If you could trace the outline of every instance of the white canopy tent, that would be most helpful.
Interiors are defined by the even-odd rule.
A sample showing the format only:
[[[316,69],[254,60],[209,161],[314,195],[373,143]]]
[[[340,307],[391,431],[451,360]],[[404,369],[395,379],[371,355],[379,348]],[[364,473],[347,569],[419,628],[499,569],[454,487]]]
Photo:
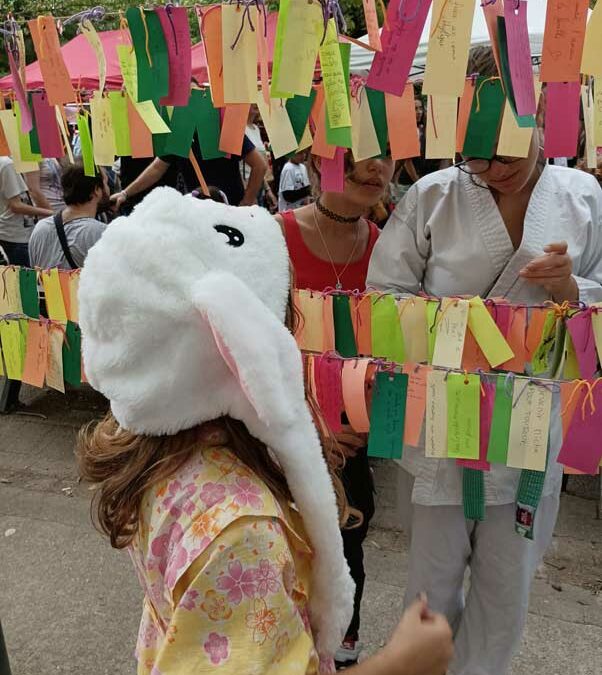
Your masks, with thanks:
[[[529,30],[531,50],[532,56],[540,56],[542,52],[543,35],[545,26],[546,0],[529,0],[527,7],[527,19]],[[417,50],[410,76],[412,78],[421,78],[426,64],[426,57],[431,26],[432,8],[431,6]],[[490,44],[490,39],[482,8],[477,0],[476,4],[472,28],[471,45],[476,46]],[[350,69],[352,73],[364,74],[369,70],[375,53],[371,52],[352,43],[350,61]],[[368,36],[366,35],[359,40],[368,44]]]

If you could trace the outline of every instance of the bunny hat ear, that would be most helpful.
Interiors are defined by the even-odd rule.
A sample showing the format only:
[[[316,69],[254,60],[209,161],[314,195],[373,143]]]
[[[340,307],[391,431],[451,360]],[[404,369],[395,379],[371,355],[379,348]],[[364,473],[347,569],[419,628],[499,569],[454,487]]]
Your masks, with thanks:
[[[110,399],[113,414],[121,426],[136,433],[156,435],[169,434],[227,415],[243,421],[251,433],[269,447],[281,465],[315,553],[310,613],[319,653],[325,657],[335,652],[352,617],[353,586],[343,553],[334,492],[317,433],[305,399],[301,354],[283,321],[289,290],[289,259],[280,225],[265,211],[256,207],[241,208],[185,197],[166,187],[153,191],[127,218],[116,219],[89,253],[81,274],[79,298],[85,372],[90,383]]]

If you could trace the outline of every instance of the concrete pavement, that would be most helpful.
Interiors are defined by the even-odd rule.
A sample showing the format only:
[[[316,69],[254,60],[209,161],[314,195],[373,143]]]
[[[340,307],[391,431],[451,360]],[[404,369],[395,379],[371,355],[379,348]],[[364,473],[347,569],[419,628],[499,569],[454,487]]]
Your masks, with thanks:
[[[114,551],[90,525],[88,487],[77,483],[73,446],[77,428],[104,409],[102,400],[88,391],[66,395],[28,391],[32,411],[42,417],[14,416],[0,418],[0,614],[14,675],[127,675],[135,672],[133,653],[142,596],[126,553]],[[511,675],[602,675],[602,523],[595,519],[595,501],[584,497],[565,495],[562,500],[561,515],[552,549],[534,585],[526,634]],[[368,577],[364,604],[362,638],[371,652],[385,642],[400,613],[406,572],[407,542],[403,533],[380,527],[372,529],[366,547]],[[394,491],[389,464],[376,473],[380,491],[377,523],[388,527],[397,523],[393,508]]]

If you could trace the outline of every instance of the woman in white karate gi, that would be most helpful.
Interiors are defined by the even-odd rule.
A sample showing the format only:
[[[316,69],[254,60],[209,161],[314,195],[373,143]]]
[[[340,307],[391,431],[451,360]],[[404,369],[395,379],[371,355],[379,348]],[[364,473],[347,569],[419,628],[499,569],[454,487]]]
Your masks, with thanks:
[[[374,249],[368,273],[368,287],[400,294],[423,292],[432,296],[479,295],[483,297],[503,297],[514,303],[538,304],[548,300],[593,302],[602,300],[602,191],[594,177],[577,170],[548,165],[541,159],[538,134],[534,135],[528,159],[495,157],[491,160],[476,160],[428,175],[412,186],[390,219]],[[526,617],[531,580],[551,540],[558,510],[562,468],[556,461],[560,443],[560,416],[553,414],[548,467],[540,503],[536,513],[533,542],[515,533],[516,499],[520,470],[494,464],[485,475],[486,516],[483,522],[465,520],[462,504],[462,469],[453,460],[425,458],[424,447],[404,447],[401,489],[407,493],[408,511],[403,515],[411,517],[411,540],[406,604],[425,590],[433,609],[445,613],[455,631],[456,654],[449,671],[450,675],[503,675],[508,671],[512,657],[519,644]],[[462,584],[467,566],[471,569],[471,588],[465,599]]]

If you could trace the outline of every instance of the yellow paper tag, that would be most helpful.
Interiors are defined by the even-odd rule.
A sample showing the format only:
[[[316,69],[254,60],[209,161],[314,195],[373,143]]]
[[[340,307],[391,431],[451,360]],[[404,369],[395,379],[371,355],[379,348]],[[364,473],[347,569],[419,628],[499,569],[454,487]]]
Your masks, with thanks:
[[[324,349],[324,333],[323,302],[320,296],[307,290],[298,290],[296,293],[296,299],[302,319],[298,330],[297,337],[300,349],[311,351],[322,352]]]
[[[351,114],[338,38],[335,21],[332,17],[328,22],[325,39],[319,50],[323,82],[330,125],[332,129],[351,126]]]
[[[70,274],[69,283],[70,305],[70,314],[69,318],[72,322],[79,323],[79,301],[78,296],[80,275],[78,270],[76,273]]]
[[[266,105],[262,97],[258,97],[257,104],[269,138],[274,157],[278,158],[295,151],[298,146],[297,141],[286,107],[281,99],[272,99],[270,107]]]
[[[424,79],[422,90],[424,94],[460,97],[464,89],[473,18],[475,9],[475,0],[434,0],[432,14]]]
[[[594,109],[590,88],[586,86],[581,86],[581,93],[584,121],[586,158],[587,168],[593,169],[597,169],[597,150],[595,140],[595,132]]]
[[[602,77],[602,60],[600,57],[600,39],[602,35],[602,11],[601,6],[596,3],[587,24],[581,62],[581,73],[597,77]]]
[[[0,315],[11,314],[23,314],[23,309],[21,299],[19,280],[19,269],[12,267],[0,267]]]
[[[454,159],[456,151],[456,133],[457,119],[458,97],[447,95],[437,95],[428,97],[427,110],[426,149],[425,157],[429,159]]]
[[[137,68],[137,63],[134,51],[129,45],[117,45],[116,49],[121,72],[125,88],[131,99],[135,103],[138,99]]]
[[[46,374],[46,382],[47,386],[63,393],[65,392],[63,374],[62,345],[63,347],[64,334],[61,327],[50,325],[49,329],[48,344],[48,358]]]
[[[28,173],[39,169],[38,163],[30,161],[23,161],[20,148],[19,139],[19,132],[17,119],[12,110],[0,110],[0,120],[9,148],[11,157],[13,161],[15,169],[18,173]]]
[[[507,100],[506,99],[503,115],[502,122],[497,149],[497,153],[502,156],[519,157],[526,158],[528,155],[533,134],[535,128],[522,128],[518,126],[516,119]],[[537,103],[541,93],[541,83],[537,76],[535,79],[535,97]]]
[[[114,131],[112,121],[112,114],[110,100],[107,98],[103,98],[100,92],[95,92],[90,101],[90,106],[92,125],[92,134],[95,163],[100,166],[112,166],[115,160],[116,151]]]
[[[518,378],[515,383],[514,388],[513,405],[509,435],[507,462],[508,467],[541,471],[545,471],[551,410],[552,392],[545,386],[534,384],[523,378]]]
[[[41,272],[41,278],[44,289],[46,305],[49,318],[56,321],[68,321],[59,278],[58,269],[54,268],[49,270]]]
[[[435,345],[432,363],[437,366],[455,369],[460,369],[462,364],[462,358],[468,319],[469,307],[469,301],[447,298],[443,298],[441,310],[437,318]]]
[[[24,356],[25,358],[19,320],[0,320],[0,336],[6,369],[6,374],[9,379],[16,380],[21,380],[22,376]]]
[[[257,20],[257,8],[253,6],[248,6],[243,13],[237,4],[226,5],[224,3],[221,7],[222,17],[222,46],[223,68],[224,96],[225,103],[231,104],[238,103],[257,103],[257,73],[258,55],[256,35],[251,29],[245,16],[245,12],[249,11],[249,19],[251,23],[258,30],[262,29]],[[241,32],[241,21],[243,27]]]
[[[357,162],[380,155],[381,151],[371,112],[367,94],[364,90],[360,95],[351,97],[351,129],[353,158]]]
[[[164,134],[171,133],[171,131],[155,107],[153,101],[147,100],[149,101],[138,102],[134,103],[136,110],[149,130],[153,134]]]
[[[313,138],[310,129],[309,122],[305,128],[304,132],[298,147],[298,151],[300,152],[310,147],[313,143]]]
[[[425,421],[425,451],[426,457],[435,458],[447,458],[447,397],[446,372],[438,370],[431,370],[427,376],[427,387]]]
[[[593,89],[594,119],[594,142],[598,148],[602,145],[602,79],[594,80]]]
[[[468,322],[469,328],[490,365],[494,368],[507,361],[514,358],[514,354],[486,307],[481,298],[475,297],[470,300],[470,306]]]
[[[428,332],[427,323],[426,302],[424,298],[416,296],[399,302],[400,319],[406,355],[406,361],[413,363],[422,363],[428,361],[428,344],[427,340]]]
[[[94,52],[97,60],[99,75],[99,90],[101,94],[104,89],[106,78],[106,60],[101,41],[93,25],[89,19],[84,19],[81,23],[81,30]]]
[[[57,121],[61,134],[64,148],[66,148],[67,155],[70,163],[74,165],[74,158],[71,146],[68,132],[66,126],[65,120],[63,117],[62,111],[59,106],[55,106],[55,113]]]

